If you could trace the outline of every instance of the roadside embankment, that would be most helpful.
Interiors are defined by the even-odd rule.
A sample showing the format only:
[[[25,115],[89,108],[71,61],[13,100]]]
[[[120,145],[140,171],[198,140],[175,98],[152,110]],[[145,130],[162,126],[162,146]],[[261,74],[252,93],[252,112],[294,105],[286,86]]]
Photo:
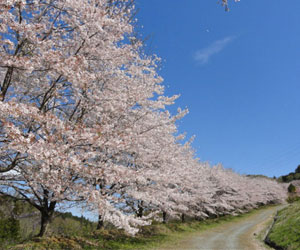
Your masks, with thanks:
[[[281,250],[279,249],[288,250],[300,250],[300,201],[296,201],[278,212],[274,220],[274,223],[265,240],[268,245],[276,249]]]

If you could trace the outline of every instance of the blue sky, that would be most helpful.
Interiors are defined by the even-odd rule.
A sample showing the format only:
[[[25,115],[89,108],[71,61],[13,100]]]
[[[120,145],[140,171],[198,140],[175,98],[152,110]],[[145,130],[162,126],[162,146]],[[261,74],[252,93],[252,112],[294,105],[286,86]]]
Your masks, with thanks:
[[[213,163],[221,163],[225,166],[243,174],[265,174],[271,176],[278,176],[293,171],[300,162],[300,18],[300,0],[283,1],[265,0],[243,0],[239,3],[231,3],[228,13],[216,1],[206,0],[137,0],[138,24],[144,26],[140,30],[144,37],[151,36],[147,41],[147,52],[158,54],[163,60],[161,73],[165,81],[167,95],[182,94],[175,107],[188,107],[190,112],[179,124],[181,131],[186,131],[189,136],[196,135],[194,146],[200,159]]]

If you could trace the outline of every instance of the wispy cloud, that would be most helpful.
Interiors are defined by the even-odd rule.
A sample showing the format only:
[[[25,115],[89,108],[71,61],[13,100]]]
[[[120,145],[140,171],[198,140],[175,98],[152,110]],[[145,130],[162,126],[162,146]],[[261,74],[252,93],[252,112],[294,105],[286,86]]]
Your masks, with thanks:
[[[218,40],[214,42],[207,47],[196,51],[194,54],[194,58],[196,62],[202,65],[207,63],[212,56],[219,53],[220,52],[230,43],[237,37],[232,36],[228,36],[220,40]]]

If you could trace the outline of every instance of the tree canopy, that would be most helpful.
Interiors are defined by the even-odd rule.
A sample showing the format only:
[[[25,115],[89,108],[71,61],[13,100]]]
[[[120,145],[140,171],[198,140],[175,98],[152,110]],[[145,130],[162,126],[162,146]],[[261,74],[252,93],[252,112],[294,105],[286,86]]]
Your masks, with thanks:
[[[184,135],[178,133],[176,122],[189,112],[181,109],[173,116],[168,110],[168,106],[173,104],[178,96],[167,97],[164,93],[163,80],[158,73],[160,59],[155,55],[146,55],[143,51],[143,44],[135,35],[134,2],[129,0],[11,0],[0,2],[0,97],[0,193],[29,203],[41,212],[41,224],[40,237],[44,234],[57,206],[64,206],[76,203],[87,209],[95,211],[104,219],[133,234],[137,232],[139,226],[148,224],[150,218],[161,219],[158,215],[162,212],[174,217],[184,214],[200,218],[243,211],[266,203],[283,200],[286,194],[283,187],[275,181],[241,176],[219,165],[212,167],[197,160],[191,145],[192,139],[186,140]]]

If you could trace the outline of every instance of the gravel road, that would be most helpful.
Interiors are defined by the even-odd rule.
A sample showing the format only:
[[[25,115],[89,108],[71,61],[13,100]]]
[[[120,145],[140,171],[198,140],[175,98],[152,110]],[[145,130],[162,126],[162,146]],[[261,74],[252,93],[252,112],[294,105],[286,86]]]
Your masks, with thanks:
[[[265,228],[267,222],[271,220],[276,211],[282,207],[279,207],[272,207],[265,209],[260,210],[249,216],[247,216],[236,221],[229,222],[205,231],[199,233],[195,233],[189,236],[182,241],[176,242],[171,245],[163,246],[161,250],[165,249],[182,250],[198,249],[205,250],[260,250],[267,249],[256,239],[255,235]]]

